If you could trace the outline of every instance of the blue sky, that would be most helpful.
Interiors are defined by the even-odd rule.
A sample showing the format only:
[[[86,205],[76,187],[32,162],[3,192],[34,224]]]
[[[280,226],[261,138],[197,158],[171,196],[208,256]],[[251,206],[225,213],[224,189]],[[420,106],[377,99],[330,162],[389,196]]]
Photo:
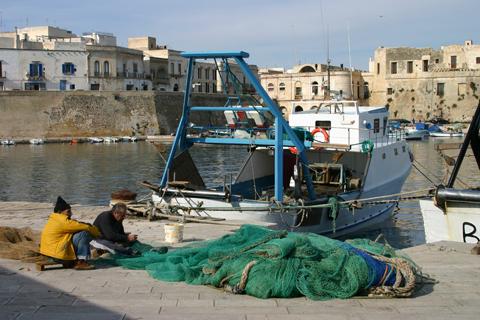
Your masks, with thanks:
[[[78,34],[90,31],[114,32],[120,45],[126,45],[128,37],[145,35],[156,36],[158,44],[167,44],[170,48],[195,51],[222,50],[244,50],[251,54],[250,63],[255,63],[262,67],[290,67],[298,62],[326,63],[327,29],[332,63],[338,65],[342,63],[348,66],[348,25],[350,30],[352,66],[367,70],[369,58],[378,46],[393,47],[404,46],[437,48],[443,45],[458,43],[470,38],[477,44],[480,40],[480,23],[478,17],[478,0],[365,0],[361,1],[347,0],[201,0],[194,1],[180,0],[116,0],[51,1],[25,0],[2,0],[0,4],[1,30],[13,30],[15,26],[19,27],[48,24],[66,28]]]

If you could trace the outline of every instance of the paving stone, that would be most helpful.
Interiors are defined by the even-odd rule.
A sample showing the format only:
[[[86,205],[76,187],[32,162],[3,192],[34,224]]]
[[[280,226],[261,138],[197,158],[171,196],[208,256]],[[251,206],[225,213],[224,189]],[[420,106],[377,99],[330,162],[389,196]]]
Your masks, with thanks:
[[[80,272],[69,269],[62,269],[36,272],[31,264],[0,258],[0,319],[126,319],[201,319],[270,320],[308,320],[313,319],[344,320],[403,320],[412,318],[441,320],[446,319],[478,319],[480,307],[480,279],[479,256],[469,255],[469,245],[443,242],[435,245],[424,245],[404,250],[424,271],[440,283],[423,285],[413,298],[399,299],[356,299],[321,301],[312,301],[303,297],[291,299],[259,299],[244,295],[236,295],[208,287],[158,281],[152,278],[143,270],[127,270],[117,267],[101,268],[91,271]],[[23,203],[0,203],[0,221],[20,227],[27,226],[40,230],[50,212],[51,204],[45,205],[46,211],[32,218],[30,209],[39,204]],[[160,244],[165,222],[153,221],[127,220],[126,230],[140,233],[144,242]],[[236,227],[195,224],[187,224],[185,230],[187,238],[210,239],[230,233]],[[76,208],[74,213],[84,221],[93,221],[100,208]],[[16,219],[4,220],[5,214],[1,212],[5,206],[25,208],[26,212],[18,211]],[[188,243],[182,243],[175,246],[181,246]]]

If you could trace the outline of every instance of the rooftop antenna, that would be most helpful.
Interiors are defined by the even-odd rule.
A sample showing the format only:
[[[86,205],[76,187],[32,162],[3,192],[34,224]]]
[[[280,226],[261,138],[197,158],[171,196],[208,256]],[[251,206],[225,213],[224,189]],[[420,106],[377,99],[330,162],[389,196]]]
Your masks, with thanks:
[[[353,73],[351,57],[351,52],[350,33],[350,25],[348,21],[347,26],[347,31],[348,47],[349,59],[350,77],[350,85],[352,100],[354,95],[353,92]]]
[[[330,64],[331,62],[329,54],[329,26],[327,23],[327,39],[326,37],[327,43],[327,47],[326,45],[327,53],[327,93],[327,98],[330,99]]]

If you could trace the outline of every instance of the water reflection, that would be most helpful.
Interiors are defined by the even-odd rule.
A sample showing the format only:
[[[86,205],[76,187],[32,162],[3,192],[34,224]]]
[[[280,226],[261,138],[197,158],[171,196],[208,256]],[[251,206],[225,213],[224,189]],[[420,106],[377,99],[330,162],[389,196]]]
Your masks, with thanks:
[[[30,145],[20,145],[9,147],[0,147],[0,201],[30,201],[53,202],[57,195],[62,195],[71,202],[92,205],[108,203],[111,191],[126,188],[145,196],[149,192],[137,183],[146,180],[157,183],[160,179],[164,164],[162,157],[151,143],[142,143],[98,144],[86,144],[70,145],[66,144]],[[206,146],[197,146],[192,149],[192,157],[197,160],[199,171],[204,175],[207,186],[222,184],[226,174],[228,182],[230,174],[234,177],[247,156],[246,147]],[[355,235],[364,237],[375,238],[379,233],[383,233],[390,243],[399,248],[424,243],[423,225],[418,202],[404,202],[399,205],[400,210],[392,221],[378,229]],[[442,140],[413,141],[410,145],[420,169],[430,176],[435,176],[434,182],[438,183],[447,174],[443,160],[434,149],[434,143]],[[414,169],[404,185],[403,191],[408,191],[431,187],[432,184]],[[462,180],[472,185],[479,185],[478,170],[473,162],[468,161],[460,173]],[[444,142],[462,141],[450,139]]]

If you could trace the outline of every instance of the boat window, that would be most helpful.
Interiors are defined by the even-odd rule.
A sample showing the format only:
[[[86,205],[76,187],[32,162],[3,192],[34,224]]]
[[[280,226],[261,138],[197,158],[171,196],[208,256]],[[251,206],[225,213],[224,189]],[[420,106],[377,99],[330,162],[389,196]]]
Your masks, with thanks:
[[[328,130],[332,129],[331,128],[331,121],[322,121],[320,120],[315,122],[315,127],[318,128],[322,128]]]
[[[377,117],[375,120],[374,118],[374,133],[379,133],[380,129],[380,121]]]

